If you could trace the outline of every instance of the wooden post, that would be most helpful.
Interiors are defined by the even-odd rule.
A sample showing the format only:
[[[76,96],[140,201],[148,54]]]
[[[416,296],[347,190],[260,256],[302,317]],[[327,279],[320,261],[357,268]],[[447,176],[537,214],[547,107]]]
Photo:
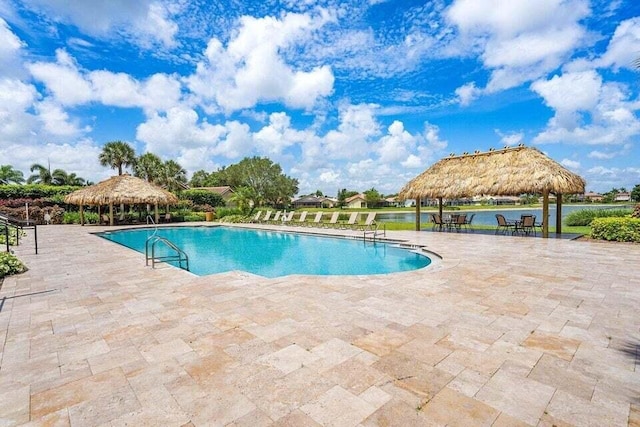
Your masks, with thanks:
[[[560,236],[562,232],[562,193],[557,193],[556,196],[556,236]]]
[[[158,203],[155,203],[155,223],[158,224],[159,222],[159,212]]]
[[[84,218],[84,213],[83,206],[84,205],[80,204],[79,209],[80,218],[80,222],[81,226],[84,226],[85,221]]]
[[[415,215],[415,223],[416,231],[420,231],[421,229],[421,212],[420,214],[421,208],[421,198],[417,196],[416,200]]]
[[[113,205],[113,204],[111,201],[109,204],[109,222],[110,226],[113,226],[114,224]]]
[[[543,201],[542,224],[542,238],[548,238],[549,206],[549,191],[544,189],[543,194]]]
[[[443,198],[441,197],[438,198],[439,210],[439,215],[442,220],[443,211],[443,207],[442,205],[443,201]]]

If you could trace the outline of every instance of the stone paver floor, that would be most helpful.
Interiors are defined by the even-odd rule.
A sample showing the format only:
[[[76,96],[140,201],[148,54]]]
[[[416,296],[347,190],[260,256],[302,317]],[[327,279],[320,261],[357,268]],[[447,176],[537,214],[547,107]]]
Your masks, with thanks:
[[[387,236],[425,247],[443,257],[431,267],[419,271],[377,276],[331,277],[291,276],[272,280],[237,271],[200,278],[179,269],[144,267],[144,256],[90,234],[101,227],[45,226],[38,228],[40,255],[34,255],[31,235],[15,250],[30,271],[4,279],[0,294],[0,425],[119,426],[124,425],[201,426],[218,425],[251,426],[568,425],[640,425],[640,245],[447,233],[390,232]]]

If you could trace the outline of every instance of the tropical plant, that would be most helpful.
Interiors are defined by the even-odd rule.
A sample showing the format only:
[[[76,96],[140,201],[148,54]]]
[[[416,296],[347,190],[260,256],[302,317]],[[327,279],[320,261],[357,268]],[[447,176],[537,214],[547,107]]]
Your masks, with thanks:
[[[260,199],[256,192],[253,188],[247,186],[236,188],[236,189],[230,199],[229,198],[230,202],[234,203],[241,212],[245,214],[251,214],[254,208],[259,205]]]
[[[156,155],[152,153],[145,153],[137,158],[134,167],[134,176],[141,178],[149,182],[156,182],[160,175],[163,164],[162,160]]]
[[[610,241],[633,242],[640,243],[640,219],[628,217],[630,218],[598,218],[593,220],[591,227],[591,237],[595,239],[601,239]]]
[[[55,185],[66,185],[81,186],[85,184],[85,180],[74,173],[68,173],[61,169],[57,169],[52,172],[52,183]]]
[[[634,186],[634,187],[631,191],[630,195],[632,200],[638,202],[640,202],[640,184],[638,184]]]
[[[219,206],[225,206],[225,201],[223,197],[219,194],[211,191],[200,189],[189,189],[182,192],[180,198],[191,200],[195,205],[209,205],[214,207]]]
[[[188,188],[186,174],[186,170],[179,165],[178,163],[172,160],[167,160],[162,166],[159,171],[159,175],[156,183],[169,191],[176,192]]]
[[[564,223],[569,226],[589,226],[595,218],[616,217],[624,217],[631,214],[631,209],[581,209],[569,213],[564,220]]]
[[[13,168],[11,165],[2,165],[0,168],[0,184],[20,184],[24,182],[24,177],[22,172]]]
[[[383,198],[382,194],[378,192],[375,188],[371,188],[371,189],[366,191],[363,193],[365,197],[367,203],[367,207],[372,208],[379,206],[382,202]]]
[[[37,172],[30,176],[27,180],[28,184],[36,183],[40,184],[51,185],[53,182],[53,177],[50,169],[50,165],[47,167],[36,163],[31,165],[30,170],[32,172]]]
[[[99,161],[102,166],[108,166],[114,169],[118,169],[118,174],[122,176],[123,170],[123,166],[134,166],[136,158],[134,149],[127,143],[118,140],[116,141],[112,141],[105,144],[102,151],[99,156]]]

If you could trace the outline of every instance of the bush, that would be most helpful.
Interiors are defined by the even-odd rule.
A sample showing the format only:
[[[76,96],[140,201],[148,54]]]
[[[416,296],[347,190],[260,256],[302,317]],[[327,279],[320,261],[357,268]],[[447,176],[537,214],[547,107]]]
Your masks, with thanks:
[[[242,212],[239,208],[219,208],[217,209],[216,210],[216,217],[219,219],[225,218],[225,217],[233,215],[240,215],[244,216]]]
[[[80,212],[64,212],[62,220],[62,224],[80,224]],[[99,217],[97,213],[93,212],[84,212],[85,224],[95,224],[99,223]]]
[[[564,223],[568,226],[589,226],[595,218],[618,217],[624,217],[629,215],[632,211],[629,209],[585,209],[583,210],[573,211],[565,217]]]
[[[55,224],[60,224],[63,220],[64,209],[56,205],[55,206],[42,208],[37,206],[29,206],[29,219],[34,221],[38,224],[45,224],[44,215],[48,212],[51,218],[50,223]],[[10,208],[8,207],[0,206],[0,213],[4,214],[11,217],[23,220],[26,220],[26,214],[25,207]]]
[[[190,189],[182,192],[180,196],[184,199],[190,200],[196,205],[210,205],[214,207],[219,206],[225,206],[225,201],[221,195],[212,191],[195,189]]]
[[[14,199],[25,198],[34,199],[60,196],[64,196],[82,187],[75,186],[59,186],[35,184],[29,184],[25,185],[0,185],[0,199]]]
[[[9,227],[9,245],[13,246],[18,243],[18,236],[21,238],[27,234],[25,232],[16,228]],[[2,228],[0,230],[0,245],[6,245],[6,229]]]
[[[230,223],[240,223],[245,222],[248,218],[247,216],[240,214],[230,214],[225,216],[225,217],[221,219],[221,222]]]
[[[191,213],[184,215],[184,221],[186,222],[190,222],[205,221],[205,215],[204,213],[196,212],[191,212]]]
[[[630,242],[640,243],[640,219],[627,217],[629,218],[597,218],[592,221],[591,226],[591,237],[595,239],[599,239],[611,241]]]
[[[26,268],[19,259],[12,254],[7,252],[0,252],[0,278],[11,275],[24,272]]]

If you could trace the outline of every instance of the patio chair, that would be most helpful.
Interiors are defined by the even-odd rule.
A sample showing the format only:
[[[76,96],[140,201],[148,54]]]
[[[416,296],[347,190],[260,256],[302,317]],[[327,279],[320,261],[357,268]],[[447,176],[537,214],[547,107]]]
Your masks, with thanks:
[[[370,212],[367,216],[364,223],[357,226],[355,227],[363,231],[371,230],[376,228],[377,223],[375,222],[376,212]]]
[[[464,227],[467,227],[466,222],[466,214],[457,214],[453,219],[449,226],[450,228],[454,228],[457,232],[461,231]]]
[[[286,225],[291,224],[292,219],[295,212],[293,210],[289,212],[282,215],[281,221],[282,225]]]
[[[352,212],[349,217],[348,221],[345,223],[340,224],[340,228],[345,229],[352,229],[356,226],[359,213],[357,212]]]
[[[257,212],[254,217],[248,219],[246,222],[251,223],[256,223],[260,222],[260,219],[262,212],[261,210]]]
[[[277,210],[273,218],[268,222],[271,224],[277,224],[281,219],[282,212]]]
[[[110,220],[109,215],[105,214],[101,214],[101,223],[105,225],[109,225],[110,224]]]
[[[317,212],[313,220],[305,225],[311,227],[315,227],[322,226],[322,222],[321,221],[324,213],[322,212]]]
[[[269,222],[271,218],[272,212],[271,210],[267,210],[265,214],[262,219],[257,222],[262,223],[267,223]]]
[[[443,225],[442,217],[438,214],[434,214],[436,213],[430,215],[433,223],[432,230],[435,230],[437,226],[440,232],[443,228],[444,223]]]
[[[536,234],[534,224],[535,226],[535,216],[531,215],[522,215],[520,221],[518,225],[518,229],[524,233],[527,236],[533,233],[535,237]]]
[[[473,228],[470,227],[475,216],[475,213],[474,213],[466,220],[465,225],[469,231],[470,230],[473,231]]]
[[[507,231],[511,231],[512,236],[516,231],[516,225],[515,221],[510,221],[506,220],[502,214],[497,214],[495,215],[497,222],[497,227],[495,233],[496,235],[501,231],[504,235]]]
[[[338,221],[340,213],[341,212],[334,212],[329,220],[330,221],[322,224],[324,228],[334,227],[338,225]]]
[[[308,212],[306,211],[302,211],[297,221],[291,223],[293,224],[290,225],[303,226],[305,223]]]

